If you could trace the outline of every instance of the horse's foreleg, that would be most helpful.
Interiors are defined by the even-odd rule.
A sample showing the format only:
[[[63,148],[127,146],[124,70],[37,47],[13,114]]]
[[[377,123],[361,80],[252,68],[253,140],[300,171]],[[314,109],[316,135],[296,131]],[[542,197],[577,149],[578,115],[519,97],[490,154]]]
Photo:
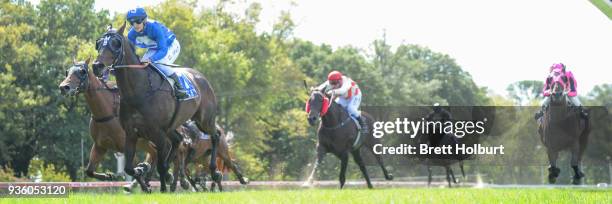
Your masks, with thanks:
[[[373,188],[369,176],[367,172],[367,170],[363,161],[360,154],[359,149],[352,151],[352,154],[355,161],[358,165],[366,181],[368,188]]]
[[[341,155],[340,154],[341,166],[340,173],[339,175],[340,189],[342,189],[345,183],[346,178],[345,177],[348,161],[348,155],[349,154],[345,153]]]
[[[171,192],[175,192],[176,190],[177,183],[179,179],[183,179],[182,178],[179,174],[182,170],[181,169],[181,155],[180,152],[177,156],[177,157],[173,162],[174,167],[173,171],[174,179],[171,184],[170,186],[170,190]]]
[[[310,173],[309,176],[303,185],[304,186],[309,186],[313,183],[316,171],[318,167],[322,162],[324,158],[326,153],[327,153],[325,148],[323,146],[319,145],[317,145],[317,153],[316,160],[315,160],[313,168]]]
[[[432,181],[432,170],[430,165],[428,164],[427,163],[428,178],[428,186],[430,186]]]
[[[387,170],[384,165],[382,158],[383,157],[379,154],[374,153],[374,149],[372,148],[367,148],[374,156],[376,158],[377,162],[382,169],[384,175],[386,180],[393,180],[393,175],[387,171]]]
[[[124,171],[129,175],[136,179],[141,186],[141,190],[144,192],[149,193],[151,192],[151,188],[145,183],[144,179],[144,175],[148,169],[139,167],[139,171],[136,171],[133,164],[135,155],[136,145],[138,138],[132,133],[127,133],[126,135],[125,146],[124,151],[125,149],[125,155],[126,161]]]
[[[580,148],[578,144],[577,144],[572,148],[571,155],[571,164],[572,168],[574,171],[574,175],[572,179],[572,184],[577,185],[581,184],[584,173],[580,170],[581,158],[581,153]]]
[[[451,166],[449,164],[449,171],[452,178],[453,183],[458,183],[457,179],[456,179],[453,171]]]
[[[558,152],[556,151],[548,150],[547,153],[549,158],[549,162],[550,166],[548,170],[549,170],[549,174],[548,179],[549,177],[549,183],[553,184],[557,181],[556,180],[560,173],[560,169],[557,167],[556,162],[556,161],[558,157]]]
[[[447,165],[448,166],[444,166],[444,167],[446,171],[446,178],[448,183],[448,187],[450,188],[452,187],[451,184],[451,176],[450,178],[451,171],[449,166]]]
[[[99,148],[94,144],[91,149],[89,159],[89,161],[86,169],[85,172],[88,177],[92,177],[97,179],[100,180],[111,180],[113,179],[113,175],[108,173],[104,174],[95,172],[95,170],[106,152],[106,149]]]
[[[161,130],[160,130],[157,135],[153,136],[153,138],[157,138],[154,142],[157,148],[157,170],[159,175],[160,181],[160,190],[161,192],[165,192],[167,191],[166,186],[166,179],[168,175],[168,159],[169,161],[171,154],[170,156],[172,146],[167,139],[167,137],[163,134]]]

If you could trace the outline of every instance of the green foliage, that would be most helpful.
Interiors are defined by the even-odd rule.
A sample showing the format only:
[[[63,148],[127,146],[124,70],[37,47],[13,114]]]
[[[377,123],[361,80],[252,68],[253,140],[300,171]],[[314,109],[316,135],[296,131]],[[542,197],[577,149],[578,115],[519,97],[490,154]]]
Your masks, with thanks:
[[[48,164],[41,160],[34,158],[30,165],[30,169],[33,173],[32,180],[40,179],[41,182],[69,182],[71,181],[70,177],[66,174],[66,169],[62,168],[57,168],[52,164]]]
[[[531,101],[537,99],[542,99],[542,90],[544,85],[542,81],[528,80],[516,82],[506,87],[511,99],[512,99],[517,103],[523,105],[527,105]]]

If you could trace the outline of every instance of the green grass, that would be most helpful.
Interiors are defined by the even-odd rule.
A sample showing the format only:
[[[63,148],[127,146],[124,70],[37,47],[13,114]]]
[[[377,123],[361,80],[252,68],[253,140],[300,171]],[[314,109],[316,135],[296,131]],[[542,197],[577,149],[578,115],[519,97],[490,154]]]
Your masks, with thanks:
[[[155,193],[150,195],[140,194],[127,195],[118,193],[112,194],[79,193],[73,194],[68,198],[42,198],[28,199],[0,198],[0,203],[77,203],[81,204],[90,203],[171,203],[175,204],[192,203],[295,203],[384,203],[556,203],[612,203],[612,189],[481,189],[441,189],[435,188],[429,189],[421,188],[419,189],[377,189],[373,190],[359,189],[334,190],[330,189],[296,190],[252,190],[217,193],[195,193],[165,194]]]
[[[607,0],[590,0],[593,4],[607,16],[608,16],[608,18],[612,20],[612,6],[611,6],[604,1],[609,1]]]

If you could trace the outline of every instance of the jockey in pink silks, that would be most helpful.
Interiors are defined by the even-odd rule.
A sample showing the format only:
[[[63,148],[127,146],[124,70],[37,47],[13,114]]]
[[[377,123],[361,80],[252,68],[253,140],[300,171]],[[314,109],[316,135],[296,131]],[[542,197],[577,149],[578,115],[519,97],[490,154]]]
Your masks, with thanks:
[[[572,72],[566,69],[565,65],[561,63],[554,63],[550,68],[550,74],[547,78],[544,85],[543,90],[543,95],[545,98],[543,102],[542,101],[542,106],[540,110],[535,115],[535,119],[537,120],[543,116],[544,112],[549,105],[551,100],[549,96],[551,95],[552,83],[553,78],[552,73],[555,72],[560,72],[566,77],[563,79],[566,79],[565,84],[567,84],[567,88],[569,89],[567,96],[571,104],[572,105],[578,108],[579,111],[582,118],[586,119],[588,117],[588,113],[583,109],[582,105],[577,96],[577,82]]]

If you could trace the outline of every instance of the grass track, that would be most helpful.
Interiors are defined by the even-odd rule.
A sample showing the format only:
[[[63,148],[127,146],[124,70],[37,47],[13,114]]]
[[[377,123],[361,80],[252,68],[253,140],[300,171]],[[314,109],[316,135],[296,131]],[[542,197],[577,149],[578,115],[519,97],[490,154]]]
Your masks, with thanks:
[[[476,189],[472,188],[446,189],[432,189],[420,188],[418,189],[377,189],[373,190],[361,189],[347,189],[343,190],[327,189],[297,190],[253,190],[216,193],[193,193],[165,194],[155,193],[151,195],[140,194],[126,195],[117,193],[113,194],[103,193],[81,193],[71,194],[69,198],[9,198],[0,198],[0,203],[42,203],[46,204],[57,203],[77,203],[81,204],[90,203],[172,203],[176,204],[185,203],[238,203],[242,204],[251,203],[380,203],[556,203],[612,203],[612,189]]]

